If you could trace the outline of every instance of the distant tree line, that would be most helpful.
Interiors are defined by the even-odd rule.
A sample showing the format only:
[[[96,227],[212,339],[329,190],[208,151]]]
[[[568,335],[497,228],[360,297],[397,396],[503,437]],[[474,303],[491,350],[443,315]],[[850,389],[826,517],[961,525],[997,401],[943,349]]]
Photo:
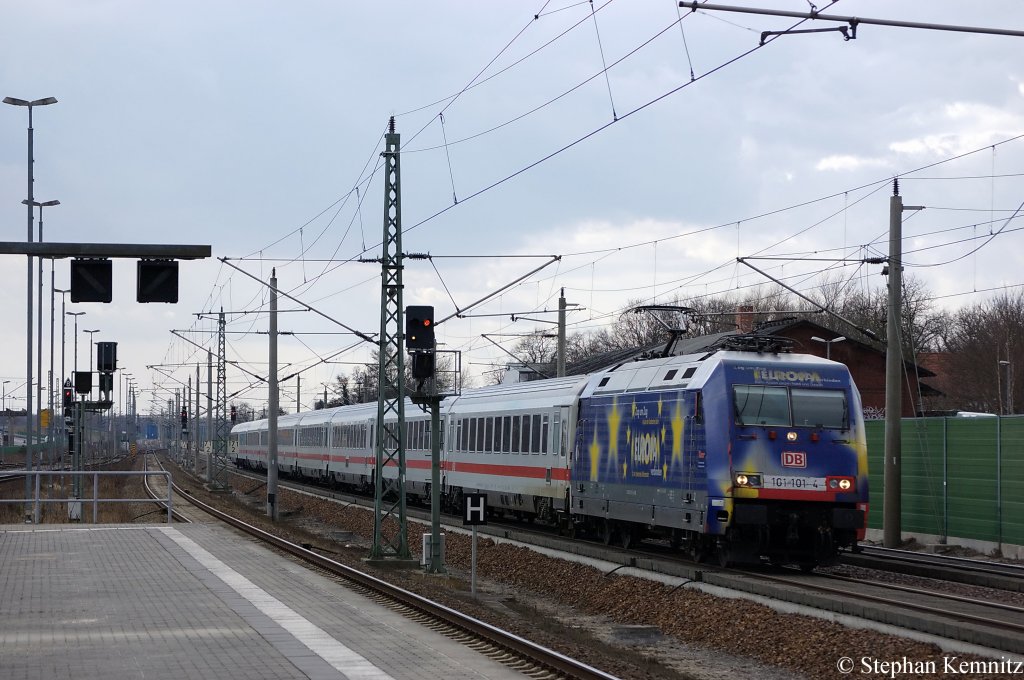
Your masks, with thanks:
[[[976,302],[954,311],[938,307],[933,294],[921,280],[908,275],[905,279],[900,320],[903,360],[919,364],[924,353],[939,353],[946,382],[957,387],[930,404],[937,409],[1002,413],[1008,394],[1012,412],[1024,412],[1024,380],[1015,380],[1012,373],[1024,371],[1024,291],[1006,291],[987,300]],[[591,333],[566,333],[566,361],[568,365],[613,350],[645,347],[667,342],[669,335],[665,328],[680,329],[682,337],[697,337],[737,329],[737,310],[750,310],[755,324],[767,324],[787,318],[807,319],[838,333],[884,350],[887,332],[888,294],[883,290],[863,291],[854,280],[829,279],[808,295],[817,305],[806,301],[780,287],[764,287],[739,295],[675,298],[661,305],[690,308],[686,315],[671,311],[633,312],[643,301],[635,300],[611,325]],[[556,357],[556,341],[547,329],[519,340],[511,352],[528,365],[553,365]],[[820,312],[823,308],[877,334],[877,342],[832,315]],[[502,376],[498,370],[491,381],[500,383]]]

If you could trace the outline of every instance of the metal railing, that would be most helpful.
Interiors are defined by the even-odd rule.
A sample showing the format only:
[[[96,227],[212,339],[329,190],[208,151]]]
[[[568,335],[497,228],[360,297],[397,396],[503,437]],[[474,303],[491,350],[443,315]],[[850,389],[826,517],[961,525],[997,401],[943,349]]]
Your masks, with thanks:
[[[41,504],[50,503],[68,504],[69,517],[76,515],[81,518],[81,506],[83,502],[92,504],[93,514],[93,524],[98,523],[98,511],[100,503],[123,503],[142,502],[151,503],[155,502],[153,498],[100,498],[99,493],[99,478],[137,476],[164,476],[168,495],[158,502],[166,503],[167,524],[172,524],[172,492],[171,473],[164,471],[99,471],[37,470],[11,470],[5,472],[5,476],[15,476],[30,475],[35,477],[33,498],[0,499],[0,504],[32,503],[33,507],[32,519],[34,524],[40,524]],[[51,477],[56,476],[93,477],[93,494],[91,499],[70,497],[64,498],[43,498],[41,494],[42,488],[41,481],[43,476]]]

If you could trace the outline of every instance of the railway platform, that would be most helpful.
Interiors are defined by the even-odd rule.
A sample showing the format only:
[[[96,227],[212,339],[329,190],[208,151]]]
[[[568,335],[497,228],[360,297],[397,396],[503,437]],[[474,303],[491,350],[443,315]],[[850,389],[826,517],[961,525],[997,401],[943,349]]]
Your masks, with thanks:
[[[370,680],[441,678],[507,679],[523,675],[225,528],[214,524],[135,525],[0,525],[0,676],[8,680],[66,679],[91,680],[229,678],[261,679]]]

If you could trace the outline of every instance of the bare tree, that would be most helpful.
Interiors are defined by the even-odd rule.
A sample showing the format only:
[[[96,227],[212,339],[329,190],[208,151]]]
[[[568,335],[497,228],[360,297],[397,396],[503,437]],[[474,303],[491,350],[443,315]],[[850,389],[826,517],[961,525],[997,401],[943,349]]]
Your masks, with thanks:
[[[949,378],[956,387],[959,409],[999,413],[1004,405],[1006,381],[1009,375],[1012,389],[1010,399],[1014,411],[1020,412],[1021,390],[1014,384],[1021,382],[1012,379],[1012,369],[1020,366],[1024,356],[1024,292],[1002,294],[991,300],[962,309],[952,317],[952,322],[942,335],[943,349],[949,354]],[[1004,369],[1000,361],[1008,361],[1009,370]]]

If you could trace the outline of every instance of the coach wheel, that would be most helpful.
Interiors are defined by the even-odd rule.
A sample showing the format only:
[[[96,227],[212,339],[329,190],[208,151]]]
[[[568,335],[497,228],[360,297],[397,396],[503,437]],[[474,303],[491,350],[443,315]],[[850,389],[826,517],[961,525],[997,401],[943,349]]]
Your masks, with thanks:
[[[605,545],[609,545],[613,542],[615,535],[615,529],[613,521],[607,518],[603,520],[602,529],[602,540]]]
[[[717,546],[716,553],[719,566],[724,568],[728,566],[731,558],[731,546],[727,540],[721,540]]]
[[[705,536],[701,535],[697,535],[692,544],[692,549],[693,561],[698,564],[706,562],[711,552],[709,543]]]
[[[672,529],[670,536],[669,543],[670,547],[674,550],[678,550],[681,546],[683,541],[682,532],[680,529]]]
[[[635,541],[636,533],[635,535],[636,529],[627,525],[621,528],[621,545],[624,550],[628,550]]]
[[[805,561],[799,563],[799,567],[802,573],[811,573],[816,567],[818,563]]]

